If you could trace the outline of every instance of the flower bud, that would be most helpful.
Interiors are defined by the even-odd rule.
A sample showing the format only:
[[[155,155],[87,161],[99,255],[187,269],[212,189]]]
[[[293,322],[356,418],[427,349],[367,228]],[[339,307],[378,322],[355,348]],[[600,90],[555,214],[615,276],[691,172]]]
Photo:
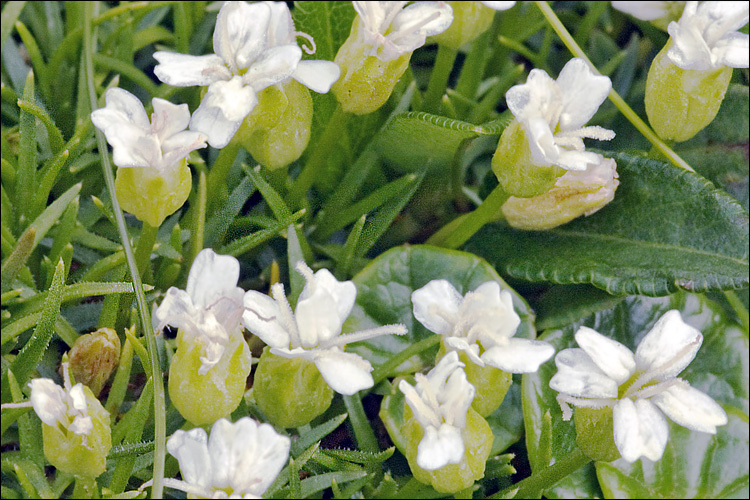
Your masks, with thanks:
[[[726,66],[708,70],[683,69],[673,63],[667,53],[674,43],[671,39],[654,59],[648,73],[645,97],[645,105],[650,124],[658,135],[663,139],[681,142],[691,138],[713,121],[718,112],[730,82],[733,68]]]
[[[300,357],[290,358],[274,355],[266,346],[261,356],[254,375],[253,395],[261,410],[274,426],[286,428],[305,425],[324,412],[330,406],[333,395],[333,390],[324,379],[313,361]]]
[[[491,164],[500,184],[505,192],[513,196],[526,198],[536,196],[547,192],[554,186],[557,179],[565,173],[564,169],[553,165],[545,166],[538,166],[534,163],[526,134],[518,121],[514,119],[509,126],[503,131]]]
[[[494,441],[494,436],[486,420],[470,407],[467,412],[465,426],[461,432],[465,447],[463,459],[458,464],[449,464],[435,470],[425,470],[417,464],[418,447],[424,436],[425,430],[414,415],[409,405],[404,403],[404,426],[403,434],[406,439],[406,456],[414,477],[422,483],[429,484],[437,491],[443,493],[453,493],[469,487],[476,481],[484,477],[485,465]]]
[[[309,141],[313,110],[312,100],[309,89],[292,78],[283,83],[266,88],[258,94],[259,103],[247,117],[238,131],[236,137],[239,142],[253,157],[257,162],[270,169],[285,167],[300,157],[306,148]]]
[[[445,31],[430,38],[430,42],[436,43],[457,49],[477,38],[491,26],[494,16],[495,10],[488,7],[477,1],[468,2],[462,1],[449,1],[448,4],[452,7],[454,19],[449,28]]]
[[[576,439],[580,449],[593,460],[610,462],[621,457],[614,440],[613,421],[613,410],[609,406],[601,409],[583,408],[576,408],[574,416],[577,435]]]
[[[190,193],[192,182],[191,174],[186,159],[181,159],[173,168],[162,171],[153,168],[137,167],[118,167],[116,176],[115,185],[116,194],[122,208],[153,227],[159,227],[166,217],[172,214],[183,206]]]
[[[178,345],[177,350],[171,360],[168,383],[170,398],[183,417],[195,425],[211,424],[223,417],[227,416],[238,407],[244,395],[246,383],[251,367],[251,356],[248,346],[239,330],[229,333],[229,340],[223,345],[224,351],[220,359],[207,370],[203,369],[206,356],[206,348],[200,337],[187,334],[180,328],[177,340]]]
[[[582,215],[590,215],[597,211],[614,199],[615,190],[619,184],[615,160],[602,158],[600,164],[592,164],[584,171],[567,171],[563,176],[558,178],[553,188],[545,193],[529,198],[510,197],[502,207],[503,216],[513,228],[528,230],[546,230],[568,222]]]
[[[98,395],[112,373],[116,368],[119,362],[121,344],[118,336],[115,331],[109,328],[101,328],[95,332],[83,335],[76,340],[69,353],[70,367],[75,380],[88,386],[94,395]]]

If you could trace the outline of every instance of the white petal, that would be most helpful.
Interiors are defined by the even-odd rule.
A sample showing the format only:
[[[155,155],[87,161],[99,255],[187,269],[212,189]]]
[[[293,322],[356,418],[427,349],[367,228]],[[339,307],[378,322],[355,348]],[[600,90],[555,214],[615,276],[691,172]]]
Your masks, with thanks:
[[[459,337],[447,336],[444,340],[446,348],[464,352],[475,365],[484,366],[485,364],[479,355],[479,347],[476,343],[472,344],[468,343],[465,338]]]
[[[72,423],[70,424],[69,429],[76,434],[79,435],[85,436],[89,434],[93,428],[93,422],[90,416],[77,415],[74,419]]]
[[[455,322],[458,318],[458,311],[463,299],[461,295],[449,281],[441,279],[431,281],[426,285],[412,293],[411,298],[413,305],[413,312],[416,319],[429,330],[440,335],[445,335],[451,333]]]
[[[43,378],[36,378],[29,382],[31,390],[30,401],[35,412],[42,422],[51,426],[55,426],[59,422],[65,422],[67,418],[67,395],[63,388],[54,383],[51,379]]]
[[[653,403],[647,400],[639,399],[634,403],[630,398],[625,398],[616,404],[613,410],[614,440],[618,449],[625,460],[632,463],[643,456],[653,461],[659,460],[662,456],[669,436],[669,428],[666,420]]]
[[[311,271],[307,268],[303,271],[308,281],[299,298],[295,311],[295,315],[303,347],[315,347],[340,334],[344,322],[350,313],[356,298],[356,287],[351,281],[339,282],[328,270],[322,269],[311,276]]]
[[[636,351],[635,356],[638,368],[651,372],[658,371],[658,375],[662,380],[676,376],[694,359],[702,343],[703,338],[700,332],[683,321],[679,311],[671,310],[664,314],[655,324],[651,330],[641,341]]]
[[[210,145],[216,148],[222,148],[227,145],[234,135],[244,119],[252,110],[258,102],[257,96],[252,87],[243,85],[241,78],[236,77],[227,82],[218,81],[211,84],[199,107],[192,116],[189,129],[206,134]]]
[[[574,151],[561,149],[558,159],[554,164],[567,170],[578,171],[585,171],[591,165],[595,165],[602,162],[603,158],[600,154],[586,151]]]
[[[330,89],[333,83],[337,81],[340,75],[340,69],[338,65],[331,61],[313,60],[307,61],[300,61],[293,75],[293,78],[312,90],[319,93],[327,93]]]
[[[227,2],[221,9],[217,18],[213,39],[214,50],[230,68],[235,75],[239,73],[239,69],[246,69],[262,52],[266,47],[267,28],[271,15],[270,7],[263,2],[251,4],[244,2]]]
[[[525,84],[513,86],[506,94],[506,102],[513,115],[522,123],[533,117],[542,117],[549,125],[556,125],[562,108],[562,96],[558,85],[544,70],[532,69]]]
[[[79,412],[87,412],[87,405],[86,398],[82,383],[78,383],[71,388],[68,395],[71,407]]]
[[[162,328],[168,324],[174,327],[181,328],[193,332],[199,329],[199,324],[202,318],[198,309],[194,306],[190,297],[186,292],[175,287],[170,287],[158,308],[154,311],[152,323],[157,328]]]
[[[668,57],[674,64],[683,69],[702,70],[708,70],[713,68],[710,49],[703,39],[702,34],[693,23],[686,24],[681,21],[680,24],[674,21],[669,24],[668,29],[673,44],[667,52]]]
[[[166,139],[161,145],[163,154],[162,159],[162,168],[166,168],[171,167],[184,158],[192,151],[198,149],[207,147],[206,141],[208,137],[200,132],[186,131],[182,131]]]
[[[397,45],[402,53],[410,52],[425,44],[426,37],[436,35],[446,30],[453,21],[453,14],[451,6],[444,2],[416,2],[406,7],[395,16],[390,26],[391,31],[387,36],[393,43]]]
[[[238,288],[237,283],[239,279],[240,267],[237,259],[228,255],[220,255],[209,249],[203,249],[196,257],[191,267],[187,284],[186,291],[190,296],[194,305],[206,309],[224,297],[232,296]]]
[[[513,7],[516,3],[516,1],[481,1],[482,4],[494,10],[507,10]]]
[[[475,395],[475,389],[473,385],[468,382],[465,371],[458,366],[449,376],[445,385],[437,395],[438,400],[440,403],[440,413],[446,423],[461,429],[465,428],[466,420],[466,415]]]
[[[352,395],[361,390],[372,387],[374,382],[371,375],[372,367],[370,363],[356,354],[344,352],[338,349],[328,349],[314,351],[314,361],[316,366],[325,380],[332,389],[341,394]]]
[[[199,56],[195,56],[170,52],[160,51],[154,53],[154,58],[160,63],[154,67],[154,74],[163,82],[173,86],[205,86],[216,81],[231,79],[231,73],[224,64],[222,58],[214,54]]]
[[[243,83],[250,85],[258,92],[267,87],[283,82],[292,77],[302,56],[302,52],[300,48],[296,45],[285,45],[271,48],[262,53],[258,59],[249,68],[243,77]]]
[[[401,379],[398,385],[399,389],[404,395],[404,399],[411,409],[414,416],[425,430],[428,426],[438,426],[443,422],[440,416],[437,412],[437,408],[433,408],[425,401],[421,397],[415,388],[405,380]]]
[[[484,283],[465,296],[459,311],[460,322],[469,321],[468,334],[471,339],[478,338],[484,348],[488,349],[497,344],[503,344],[506,340],[514,335],[520,322],[520,318],[514,309],[511,294],[506,290],[501,291],[499,283],[493,281]]]
[[[285,2],[264,2],[271,9],[270,18],[268,23],[267,44],[270,46],[275,46],[295,43],[295,28],[290,11]]]
[[[626,1],[611,1],[612,7],[620,11],[631,15],[641,20],[649,21],[661,18],[669,14],[669,4],[672,2],[660,1],[640,1],[628,0]]]
[[[534,340],[517,338],[510,338],[503,344],[495,346],[486,351],[481,357],[484,362],[489,365],[511,373],[533,373],[537,371],[540,365],[548,360],[554,355],[555,351],[554,347],[550,344],[546,342]]]
[[[243,323],[248,330],[260,338],[269,346],[279,348],[290,348],[290,337],[280,320],[281,312],[278,303],[266,294],[251,290],[245,293],[243,301],[246,310],[243,314]]]
[[[187,128],[190,120],[190,112],[187,104],[176,105],[163,99],[157,98],[153,98],[152,103],[154,111],[152,115],[151,130],[157,134],[160,142],[162,142]]]
[[[549,382],[551,389],[576,397],[591,398],[614,398],[618,396],[618,384],[599,369],[587,354],[581,349],[565,349],[557,354],[555,361],[558,371]]]
[[[425,430],[424,436],[418,445],[417,458],[417,465],[423,469],[428,470],[435,470],[443,467],[449,464],[456,464],[460,463],[464,455],[464,445],[460,430],[450,425],[442,424],[438,430],[429,425]]]
[[[582,325],[575,334],[575,338],[577,343],[598,367],[608,376],[616,381],[619,385],[626,381],[634,373],[636,366],[635,359],[633,353],[621,343],[608,338],[592,329]]]
[[[271,425],[265,423],[257,426],[256,439],[256,448],[254,459],[257,465],[254,472],[254,484],[243,486],[243,491],[248,491],[260,497],[274,481],[288,461],[290,448],[290,438],[277,434]],[[238,443],[246,442],[241,433],[238,433]],[[240,482],[236,482],[237,486],[241,486]],[[244,420],[244,416],[238,423]]]
[[[151,127],[143,105],[138,98],[123,89],[117,88],[108,89],[105,97],[106,103],[105,107],[92,112],[91,117],[93,124],[104,133],[108,142],[113,148],[113,158],[116,165],[122,167],[148,167],[153,159],[160,157],[159,143],[154,137],[150,137]]]
[[[715,434],[717,426],[724,425],[728,422],[727,414],[720,405],[709,396],[685,383],[681,383],[672,386],[650,399],[671,419],[678,424],[695,431],[705,432]]]
[[[590,120],[607,97],[611,89],[611,80],[606,76],[594,74],[587,62],[580,58],[573,58],[565,65],[556,81],[562,94],[562,110],[559,123],[560,130],[565,131],[580,128]]]
[[[540,116],[535,116],[522,123],[526,133],[533,162],[536,166],[547,166],[559,164],[559,158],[561,153],[560,148],[556,145],[554,136],[547,120]],[[579,168],[579,171],[585,169],[585,164],[583,168]]]
[[[189,431],[178,430],[167,440],[167,450],[179,461],[182,477],[187,483],[198,486],[204,489],[211,489],[212,483],[213,470],[207,444],[207,434],[202,428],[196,428]]]
[[[749,35],[742,33],[731,33],[721,38],[714,46],[712,52],[712,56],[718,64],[724,65],[735,68],[747,68],[750,64],[750,50]]]

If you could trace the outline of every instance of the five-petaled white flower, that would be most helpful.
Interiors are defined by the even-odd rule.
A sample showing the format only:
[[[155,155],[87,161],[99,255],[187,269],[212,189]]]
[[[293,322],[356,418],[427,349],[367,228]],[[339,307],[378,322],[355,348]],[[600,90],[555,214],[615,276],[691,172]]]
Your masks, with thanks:
[[[358,14],[362,24],[365,39],[361,42],[372,47],[367,55],[374,56],[383,61],[390,61],[411,52],[424,45],[427,37],[441,33],[449,27],[453,20],[452,8],[446,2],[436,2],[428,1],[416,2],[404,8],[407,2],[403,1],[353,1],[353,5]]]
[[[190,114],[187,104],[176,105],[159,98],[152,99],[154,111],[151,117],[151,123],[140,100],[126,90],[116,87],[108,90],[105,95],[106,107],[91,112],[91,119],[95,126],[102,130],[113,149],[113,161],[119,167],[151,167],[164,174],[175,166],[193,150],[206,147],[206,137],[202,133],[185,130],[190,120]]]
[[[544,70],[532,69],[526,83],[512,87],[506,94],[508,107],[525,131],[534,164],[541,166],[555,165],[568,170],[585,170],[588,164],[601,162],[601,155],[586,151],[582,138],[592,138],[600,140],[611,140],[615,132],[596,126],[584,127],[611,91],[611,82],[608,77],[594,74],[586,62],[579,58],[574,58],[565,65],[556,81],[551,79]]]
[[[353,308],[357,291],[352,281],[339,282],[328,270],[322,269],[314,273],[301,261],[295,268],[306,278],[306,284],[298,300],[294,314],[286,298],[282,284],[277,283],[272,286],[272,298],[257,291],[248,291],[244,298],[245,311],[243,318],[246,328],[259,337],[271,347],[271,353],[288,358],[300,357],[313,361],[324,379],[332,389],[342,394],[351,395],[360,390],[371,387],[374,382],[371,375],[372,367],[368,361],[353,353],[344,352],[342,347],[346,344],[387,334],[403,335],[408,332],[402,324],[388,325],[341,336],[343,324]]]
[[[506,290],[501,291],[498,283],[494,281],[484,283],[463,297],[449,281],[442,279],[432,281],[412,293],[414,317],[429,330],[443,336],[446,348],[465,352],[471,361],[480,366],[489,365],[511,373],[526,373],[535,372],[541,364],[551,358],[555,349],[548,343],[529,339],[513,338],[520,321],[514,309],[510,293]]]
[[[701,2],[691,1],[687,3],[679,21],[669,23],[668,30],[674,45],[667,51],[668,58],[679,68],[693,70],[711,70],[726,66],[737,68],[748,68],[750,59],[749,35],[736,31],[749,21],[750,5],[746,2],[711,1]]]
[[[30,402],[35,412],[42,422],[50,426],[57,427],[66,433],[70,431],[85,438],[82,442],[86,443],[86,436],[90,434],[93,428],[92,418],[89,416],[84,387],[80,382],[72,387],[69,372],[69,364],[64,361],[62,368],[64,383],[64,388],[59,387],[53,380],[46,378],[37,378],[28,383],[31,389]]]
[[[463,368],[465,365],[459,361],[457,351],[451,351],[426,375],[415,373],[416,389],[405,380],[400,380],[399,387],[415,417],[424,429],[425,433],[417,448],[417,465],[426,470],[435,470],[450,464],[459,464],[464,456],[465,449],[462,432],[466,424],[466,416],[475,394],[475,388],[468,382]]]
[[[290,447],[290,438],[276,433],[270,424],[258,424],[250,417],[243,417],[233,424],[223,417],[214,423],[209,438],[203,429],[197,428],[188,431],[178,430],[167,440],[167,451],[178,459],[183,480],[164,479],[165,486],[177,489],[200,498],[260,498],[276,478],[288,460]],[[150,485],[151,480],[142,487]]]
[[[555,361],[559,371],[550,379],[550,388],[560,392],[557,398],[563,411],[563,420],[569,420],[572,413],[568,403],[580,407],[599,409],[613,407],[614,441],[622,457],[630,463],[644,457],[655,461],[661,458],[666,446],[669,430],[664,414],[677,423],[692,430],[716,434],[716,427],[728,423],[727,415],[718,403],[677,376],[694,358],[702,343],[702,336],[699,331],[683,322],[678,310],[671,310],[658,320],[652,329],[641,341],[634,355],[627,347],[586,327],[581,327],[574,336],[580,348],[565,349],[557,354]]]
[[[296,32],[289,10],[284,2],[262,2],[250,4],[243,2],[227,2],[219,12],[213,37],[215,54],[196,56],[161,51],[153,54],[159,63],[153,70],[160,80],[173,86],[208,86],[208,90],[190,122],[190,129],[205,132],[212,147],[221,148],[227,145],[241,125],[242,121],[253,109],[258,102],[257,92],[292,78],[315,91],[325,93],[338,78],[341,71],[335,63],[328,61],[301,61],[302,51],[296,43],[296,36],[301,35],[311,40],[309,36]]]
[[[164,299],[153,315],[153,324],[159,331],[167,324],[183,329],[183,335],[188,335],[204,344],[205,356],[200,357],[201,363],[199,374],[204,375],[219,362],[232,335],[241,329],[242,305],[244,290],[236,286],[239,278],[239,262],[234,257],[218,255],[210,249],[204,249],[197,256],[190,270],[186,292],[171,286]]]

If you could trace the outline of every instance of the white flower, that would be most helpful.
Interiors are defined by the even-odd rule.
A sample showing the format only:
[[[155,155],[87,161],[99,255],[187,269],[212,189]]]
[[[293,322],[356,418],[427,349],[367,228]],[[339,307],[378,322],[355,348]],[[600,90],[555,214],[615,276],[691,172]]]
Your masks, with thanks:
[[[232,334],[240,330],[240,323],[244,291],[236,285],[239,278],[239,262],[234,257],[218,255],[210,249],[204,249],[198,254],[190,270],[186,292],[171,286],[164,299],[153,315],[153,325],[159,330],[168,324],[182,329],[184,335],[191,336],[204,345],[205,355],[200,358],[202,364],[198,374],[204,375],[220,361]]]
[[[551,79],[545,71],[537,69],[532,70],[525,84],[512,87],[506,94],[508,107],[524,129],[528,139],[533,162],[539,166],[556,165],[568,170],[585,170],[589,163],[599,163],[601,155],[586,151],[582,138],[592,138],[600,140],[611,140],[615,132],[596,126],[584,127],[607,97],[611,89],[611,82],[608,77],[594,74],[584,59],[574,58],[565,65],[556,81]]]
[[[44,378],[33,379],[29,384],[31,389],[30,402],[37,416],[47,425],[60,428],[64,432],[71,431],[75,434],[83,436],[85,445],[85,438],[93,428],[93,422],[88,413],[86,398],[82,382],[71,387],[68,362],[63,362],[63,368],[64,390],[50,379]]]
[[[693,70],[711,70],[726,66],[737,68],[748,68],[750,59],[748,35],[737,31],[748,22],[750,7],[749,2],[709,1],[700,3],[692,1],[687,3],[679,22],[671,22],[667,28],[674,45],[667,51],[668,58],[679,68]]]
[[[361,41],[370,46],[369,56],[374,56],[383,61],[391,61],[424,45],[427,37],[441,33],[449,27],[453,20],[452,8],[446,2],[432,2],[428,1],[416,2],[404,8],[407,2],[403,1],[353,1],[353,6],[359,16],[365,39]]]
[[[466,416],[475,394],[475,389],[467,380],[466,375],[463,369],[465,365],[459,361],[457,352],[451,351],[443,357],[440,361],[426,376],[419,373],[415,374],[416,388],[412,386],[405,380],[400,380],[399,387],[415,417],[424,429],[425,433],[417,448],[417,465],[426,470],[435,470],[450,464],[458,464],[463,460],[465,448],[462,433],[466,423]]]
[[[210,146],[221,148],[227,145],[245,118],[258,102],[257,93],[266,88],[293,78],[316,92],[327,92],[339,76],[338,65],[329,61],[301,61],[302,53],[296,42],[296,35],[309,36],[295,32],[290,12],[284,2],[264,2],[249,4],[245,2],[226,2],[219,12],[213,37],[215,54],[196,56],[167,52],[155,52],[154,57],[160,62],[153,70],[160,80],[173,86],[208,86],[208,90],[190,122],[190,129],[206,133]]]
[[[516,3],[516,1],[481,1],[482,4],[494,10],[500,11],[501,10],[507,10],[513,7]]]
[[[414,317],[429,330],[443,336],[446,348],[465,352],[474,363],[480,366],[489,365],[511,373],[530,373],[535,371],[554,354],[554,348],[546,342],[513,337],[521,320],[514,310],[510,293],[506,290],[501,291],[498,283],[494,281],[486,282],[462,297],[449,281],[441,279],[432,281],[412,294]]]
[[[638,19],[646,21],[652,21],[674,15],[676,11],[678,17],[686,2],[682,1],[640,1],[629,0],[625,1],[612,1],[611,3],[613,8],[630,15]]]
[[[550,379],[550,388],[560,392],[557,398],[563,411],[563,420],[569,420],[572,412],[568,405],[597,409],[613,407],[614,438],[618,451],[627,462],[634,462],[643,456],[651,460],[659,460],[664,452],[669,430],[664,414],[676,423],[692,430],[716,434],[716,426],[727,424],[727,416],[722,407],[706,394],[694,388],[677,376],[694,358],[703,340],[700,332],[683,322],[678,310],[671,310],[658,320],[652,329],[641,341],[634,355],[627,347],[586,327],[581,327],[574,335],[580,348],[566,349],[557,354],[555,361],[559,371]]]
[[[213,423],[210,439],[202,428],[196,428],[189,431],[178,430],[167,440],[167,451],[178,459],[183,480],[165,479],[163,485],[183,491],[200,498],[260,498],[276,478],[288,460],[291,440],[276,433],[270,424],[258,424],[249,417],[243,417],[234,424],[223,418]]]
[[[245,311],[243,318],[246,328],[259,337],[271,347],[271,353],[288,358],[301,357],[313,361],[323,377],[330,387],[341,394],[350,395],[373,385],[371,364],[357,354],[344,352],[343,346],[348,343],[364,340],[386,334],[404,334],[408,331],[402,324],[390,325],[341,336],[342,325],[352,310],[357,291],[352,281],[340,282],[328,271],[323,268],[314,274],[302,261],[295,268],[306,278],[306,284],[299,298],[294,315],[286,298],[282,284],[277,283],[272,286],[272,298],[257,291],[248,291],[244,298]]]
[[[113,161],[119,167],[151,167],[163,173],[175,166],[193,150],[206,147],[206,137],[200,133],[186,130],[190,119],[190,115],[187,104],[175,105],[158,97],[152,100],[154,111],[151,117],[151,124],[141,101],[126,90],[116,87],[108,90],[105,95],[106,107],[91,112],[91,119],[95,126],[102,130],[113,149]]]

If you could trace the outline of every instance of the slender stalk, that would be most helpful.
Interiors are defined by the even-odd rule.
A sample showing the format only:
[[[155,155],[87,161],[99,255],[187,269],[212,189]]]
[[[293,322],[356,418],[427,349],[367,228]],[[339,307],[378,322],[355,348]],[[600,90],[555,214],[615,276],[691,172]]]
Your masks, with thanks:
[[[380,451],[374,432],[364,410],[359,394],[355,394],[350,396],[344,395],[343,397],[359,448],[364,451],[375,453]]]
[[[376,368],[372,373],[375,386],[391,374],[391,372],[401,364],[412,356],[430,348],[439,343],[442,337],[439,335],[430,335],[425,339],[413,344],[392,356],[389,360]]]
[[[472,212],[462,215],[448,224],[428,239],[427,243],[432,245],[439,246],[446,248],[455,249],[462,245],[487,223],[497,219],[499,213],[502,206],[510,196],[498,185],[487,198],[482,203],[479,207]]]
[[[207,177],[207,195],[211,205],[215,206],[216,203],[222,201],[226,198],[227,194],[226,178],[230,169],[233,165],[240,148],[239,144],[234,141],[230,141],[228,145],[221,149]]]
[[[423,103],[423,110],[430,113],[438,114],[440,111],[442,98],[445,93],[450,75],[456,58],[458,53],[457,49],[440,44],[427,88]]]
[[[693,172],[695,171],[678,155],[652,131],[650,127],[637,115],[614,89],[609,92],[609,98],[620,111],[643,136],[653,144],[671,163],[680,168]],[[547,20],[566,46],[574,56],[584,59],[594,71],[598,72],[584,52],[578,45],[551,8],[545,1],[536,1],[535,3]]]
[[[106,140],[103,133],[97,129],[95,133],[105,181],[110,195],[119,233],[131,275],[142,328],[146,339],[154,386],[154,409],[155,441],[153,475],[152,498],[161,498],[163,490],[164,463],[166,448],[165,399],[163,381],[156,345],[155,337],[151,325],[150,315],[143,291],[142,282],[128,236],[123,214],[115,193],[115,182],[109,158]],[[98,107],[94,78],[93,60],[95,35],[92,22],[98,9],[98,2],[85,3],[84,34],[84,65],[91,110]]]
[[[148,280],[152,275],[150,264],[150,257],[154,247],[158,231],[158,227],[151,226],[151,225],[144,221],[142,227],[141,234],[136,246],[135,255],[134,253],[136,265],[142,278]]]
[[[544,491],[590,462],[592,460],[577,446],[571,453],[560,460],[525,479],[497,493],[489,498],[505,498],[505,493],[510,490],[518,488],[514,498],[539,498]]]
[[[747,338],[750,330],[750,318],[748,312],[748,310],[734,291],[730,290],[726,290],[724,293],[726,298],[742,323],[744,333]]]

